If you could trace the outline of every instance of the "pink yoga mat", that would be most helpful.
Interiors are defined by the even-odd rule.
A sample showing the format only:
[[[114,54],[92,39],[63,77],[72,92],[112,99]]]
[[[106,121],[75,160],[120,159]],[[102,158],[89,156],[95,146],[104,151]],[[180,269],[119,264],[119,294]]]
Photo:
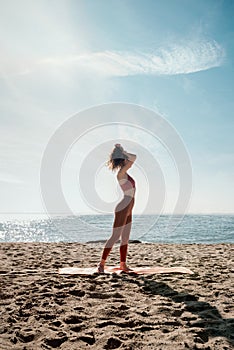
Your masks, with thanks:
[[[130,271],[126,273],[145,274],[160,274],[177,273],[192,274],[194,273],[190,270],[184,267],[179,266],[177,267],[139,267],[131,268],[131,271]],[[95,268],[91,267],[84,268],[70,267],[59,268],[59,274],[76,275],[88,275],[93,274],[98,272],[96,266]],[[106,266],[105,268],[105,272],[103,272],[109,274],[118,273],[116,274],[125,273],[118,266]]]

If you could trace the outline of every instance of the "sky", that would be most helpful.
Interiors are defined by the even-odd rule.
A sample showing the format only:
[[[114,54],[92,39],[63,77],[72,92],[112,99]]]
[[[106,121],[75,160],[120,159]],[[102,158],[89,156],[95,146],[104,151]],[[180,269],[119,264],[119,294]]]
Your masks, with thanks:
[[[233,86],[234,82],[233,60],[234,56],[234,27],[233,22],[234,2],[227,0],[164,0],[95,0],[26,1],[0,0],[1,53],[0,58],[0,199],[0,217],[15,217],[20,214],[46,213],[46,207],[42,200],[40,178],[41,163],[47,146],[56,131],[74,115],[89,108],[115,102],[138,105],[150,110],[164,118],[179,135],[190,158],[192,171],[192,194],[186,213],[234,213],[234,114]],[[162,213],[173,213],[179,189],[178,172],[169,153],[159,140],[153,140],[146,131],[150,129],[145,119],[145,131],[140,131],[136,127],[123,125],[101,127],[87,133],[69,148],[62,166],[61,186],[68,205],[74,213],[98,213],[82,196],[79,185],[79,171],[89,152],[105,142],[121,140],[124,147],[130,146],[129,151],[137,153],[143,145],[159,165],[164,178],[166,190]],[[114,175],[103,165],[109,155],[103,154],[103,161],[95,172],[97,193],[103,200],[114,204],[120,197]],[[147,163],[142,169],[140,156],[129,172],[137,182],[136,213],[143,213],[150,190],[147,186]]]

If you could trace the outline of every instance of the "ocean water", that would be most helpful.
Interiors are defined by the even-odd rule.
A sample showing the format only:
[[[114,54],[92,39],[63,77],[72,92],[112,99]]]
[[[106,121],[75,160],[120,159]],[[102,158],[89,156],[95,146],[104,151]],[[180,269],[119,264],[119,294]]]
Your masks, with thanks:
[[[133,215],[132,229],[130,239],[136,239],[145,242],[172,243],[234,243],[234,215],[187,215],[183,216],[177,215],[172,216],[168,215]],[[0,220],[0,242],[81,242],[105,240],[111,235],[114,215],[80,215],[78,216],[58,216],[54,218],[18,219],[10,220],[8,219]]]

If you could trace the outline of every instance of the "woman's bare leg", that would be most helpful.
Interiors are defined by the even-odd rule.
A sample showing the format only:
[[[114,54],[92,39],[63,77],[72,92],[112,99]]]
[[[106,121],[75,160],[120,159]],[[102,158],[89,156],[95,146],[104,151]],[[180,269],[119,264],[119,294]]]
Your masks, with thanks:
[[[120,262],[126,262],[127,250],[130,235],[132,220],[132,216],[131,214],[127,216],[127,218],[126,223],[122,231],[121,235],[120,252]]]
[[[129,209],[129,207],[127,204],[124,208],[124,205],[123,200],[116,208],[115,213],[115,217],[113,225],[112,235],[111,236],[107,241],[103,250],[101,261],[98,268],[99,272],[103,272],[104,268],[105,262],[112,248],[116,241],[118,241],[121,235],[122,231],[125,227],[126,222]],[[121,210],[117,209],[121,208]]]
[[[126,223],[122,231],[121,237],[120,250],[120,268],[124,270],[127,269],[126,262],[127,255],[128,245],[130,234],[132,223],[132,214],[131,214],[127,216],[127,218]]]
[[[123,216],[123,213],[119,213],[117,212],[115,216],[115,218],[113,226],[112,235],[107,241],[104,248],[102,258],[105,261],[110,252],[113,246],[119,239],[121,235],[123,229],[126,222],[127,218],[126,216]]]

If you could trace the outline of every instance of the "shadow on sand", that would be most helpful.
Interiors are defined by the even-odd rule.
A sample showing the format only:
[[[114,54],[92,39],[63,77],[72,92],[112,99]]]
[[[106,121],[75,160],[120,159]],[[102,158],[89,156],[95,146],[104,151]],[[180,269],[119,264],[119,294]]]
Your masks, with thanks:
[[[164,282],[157,282],[152,280],[152,276],[145,276],[140,278],[144,283],[142,287],[142,292],[152,296],[158,295],[169,298],[176,303],[183,303],[184,305],[183,310],[178,314],[178,318],[185,311],[195,314],[200,318],[190,323],[190,320],[187,321],[190,327],[198,327],[202,329],[202,332],[200,333],[200,337],[204,343],[208,341],[210,337],[225,337],[230,344],[230,345],[234,345],[234,318],[227,319],[223,319],[218,310],[218,309],[207,302],[199,301],[197,296],[191,294],[178,292],[170,287]],[[139,280],[134,278],[133,282],[139,285]]]

